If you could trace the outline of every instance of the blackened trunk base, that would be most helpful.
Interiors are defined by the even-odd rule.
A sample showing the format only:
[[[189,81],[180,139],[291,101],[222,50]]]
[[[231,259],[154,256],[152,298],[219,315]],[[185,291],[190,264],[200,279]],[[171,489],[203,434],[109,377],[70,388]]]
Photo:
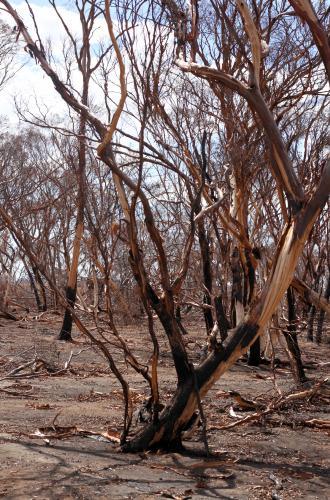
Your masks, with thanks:
[[[260,338],[257,338],[257,339],[251,346],[249,350],[248,361],[248,365],[251,366],[259,366],[260,362],[261,362],[260,343]]]
[[[306,378],[303,365],[301,358],[301,354],[298,342],[296,331],[297,318],[296,313],[294,292],[292,287],[289,287],[287,291],[288,319],[289,319],[288,328],[288,332],[284,332],[284,334],[289,352],[293,375],[298,385],[306,382]]]
[[[73,321],[71,313],[67,308],[65,311],[62,327],[58,338],[59,340],[68,341],[72,341],[72,327]],[[70,288],[72,287],[67,287],[66,294],[66,298],[71,307],[74,307],[76,296],[76,289]]]
[[[36,285],[32,274],[28,267],[26,265],[26,268],[28,276],[30,282],[31,288],[32,289],[34,294],[38,312],[42,312],[43,310],[41,302]]]
[[[177,391],[172,401],[163,411],[160,415],[158,422],[149,424],[122,447],[122,451],[127,452],[137,452],[152,449],[164,449],[169,450],[178,449],[181,445],[181,435],[192,416],[193,412],[197,409],[197,398],[192,398],[195,388],[195,381],[193,373],[181,384],[178,385]],[[238,327],[235,332],[224,341],[222,348],[212,353],[195,371],[198,390],[203,392],[203,387],[206,388],[212,379],[213,374],[222,363],[227,363],[230,357],[231,359],[230,365],[241,356],[242,351],[246,350],[258,333],[259,327],[257,324],[247,322]]]
[[[301,354],[298,342],[297,335],[293,333],[286,333],[284,334],[288,349],[290,353],[290,357],[293,375],[298,385],[303,383],[307,381],[305,374],[303,364],[301,358]]]
[[[222,301],[222,297],[221,295],[214,297],[214,303],[216,314],[217,321],[219,329],[221,341],[224,341],[227,337],[228,333],[227,333],[230,328],[230,324],[228,320],[227,319],[224,309]]]
[[[313,342],[314,338],[314,322],[316,311],[316,309],[314,305],[312,305],[309,311],[308,318],[307,336],[307,340]]]
[[[319,345],[322,341],[323,332],[323,328],[325,317],[325,312],[323,309],[319,311],[319,313],[317,327],[316,337],[316,341]],[[329,301],[330,295],[330,276],[329,274],[327,285],[326,292],[325,290],[324,298],[328,301]]]

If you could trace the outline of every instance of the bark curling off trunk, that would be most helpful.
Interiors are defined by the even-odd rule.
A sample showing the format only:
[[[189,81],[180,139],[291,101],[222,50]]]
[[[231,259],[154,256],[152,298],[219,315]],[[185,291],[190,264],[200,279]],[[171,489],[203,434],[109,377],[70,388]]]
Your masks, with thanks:
[[[330,181],[330,163],[312,199],[301,213],[287,224],[279,241],[268,280],[262,291],[260,296],[248,314],[238,326],[227,338],[222,344],[214,349],[202,364],[195,368],[196,382],[200,398],[203,398],[220,377],[242,356],[262,333],[280,303],[292,280],[297,263],[315,220],[328,198],[328,181]],[[197,400],[193,375],[190,370],[182,379],[178,378],[178,387],[172,401],[159,416],[159,422],[147,426],[123,446],[123,451],[135,452],[157,447],[168,447],[174,443],[179,443],[181,439],[181,432],[188,423],[197,407]]]

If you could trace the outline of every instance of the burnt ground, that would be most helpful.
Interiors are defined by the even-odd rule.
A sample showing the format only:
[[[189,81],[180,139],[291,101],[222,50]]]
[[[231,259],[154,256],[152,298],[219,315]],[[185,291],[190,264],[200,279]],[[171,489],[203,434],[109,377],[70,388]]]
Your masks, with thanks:
[[[72,434],[46,440],[32,435],[40,428],[55,425],[63,427],[75,426],[89,431],[119,433],[122,420],[122,400],[120,387],[103,358],[79,333],[75,332],[76,344],[67,344],[55,340],[61,324],[61,316],[45,315],[38,320],[30,318],[26,321],[15,322],[0,319],[0,497],[8,499],[115,499],[182,498],[203,499],[211,498],[250,499],[329,499],[329,429],[307,427],[304,422],[311,419],[324,420],[328,418],[329,388],[324,384],[320,393],[288,405],[266,417],[223,431],[216,427],[234,422],[255,410],[243,411],[226,391],[237,391],[245,398],[252,399],[262,406],[280,393],[296,391],[288,365],[283,363],[273,371],[269,366],[251,368],[241,361],[225,374],[203,402],[207,420],[210,457],[205,457],[200,427],[185,442],[187,453],[157,453],[125,454],[118,452],[114,445],[97,436],[84,437]],[[300,340],[307,375],[311,384],[327,377],[329,344],[318,346]],[[159,333],[162,353],[159,368],[160,387],[163,400],[169,399],[175,388],[175,378],[166,339]],[[121,332],[140,360],[146,362],[151,345],[145,324],[121,328]],[[117,363],[130,382],[137,410],[149,393],[146,383],[122,360]],[[189,334],[185,338],[192,361],[197,362],[201,355],[201,326],[193,322],[187,323]],[[36,355],[47,363],[24,368],[8,377],[9,372],[32,361]],[[72,351],[74,355],[68,371],[57,374],[48,370],[62,370]],[[285,352],[279,351],[280,360],[286,360]],[[123,359],[116,353],[116,360]]]

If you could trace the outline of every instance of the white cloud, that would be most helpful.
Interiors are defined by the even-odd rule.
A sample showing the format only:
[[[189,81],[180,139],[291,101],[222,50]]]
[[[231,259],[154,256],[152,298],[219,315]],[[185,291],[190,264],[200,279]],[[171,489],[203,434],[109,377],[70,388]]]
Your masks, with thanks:
[[[17,127],[18,119],[15,111],[14,100],[34,113],[38,115],[38,106],[42,111],[49,110],[49,114],[66,117],[68,113],[66,105],[55,90],[51,81],[41,68],[24,50],[24,42],[22,41],[19,47],[17,58],[19,63],[24,63],[23,67],[4,89],[0,89],[0,114],[8,117],[12,127]],[[63,44],[67,36],[61,22],[53,9],[46,0],[34,0],[31,4],[41,38],[45,46],[48,39],[52,47],[52,51],[56,64],[51,60],[51,64],[61,77],[66,77],[63,65]],[[81,27],[79,15],[75,7],[70,8],[73,2],[65,3],[58,0],[57,5],[61,2],[61,6],[57,8],[73,35],[79,38]],[[134,32],[135,37],[134,52],[142,68],[144,63],[145,51],[145,46],[148,42],[148,37],[143,24],[136,26]],[[109,105],[113,110],[120,97],[118,66],[110,70],[109,81],[109,89],[112,101]],[[135,133],[136,119],[137,115],[135,103],[128,99],[127,103],[130,113],[122,115],[120,126],[130,133]],[[99,119],[106,120],[103,91],[92,81],[90,88],[90,97],[93,105],[100,109]],[[33,39],[37,39],[31,17],[25,1],[20,0],[15,3],[15,7],[29,31]],[[96,48],[100,40],[110,44],[107,27],[104,18],[100,15],[97,19],[93,36],[93,42]],[[81,85],[80,76],[78,70],[73,70],[72,78],[75,88],[80,89]],[[12,27],[14,23],[10,16],[0,12],[0,17]],[[134,92],[132,78],[127,78],[128,89]],[[127,72],[129,72],[129,64],[127,64]]]
[[[7,116],[12,124],[16,125],[18,119],[15,113],[14,100],[27,104],[28,108],[37,110],[35,103],[37,98],[39,104],[48,108],[53,113],[60,114],[66,111],[66,106],[55,90],[49,78],[29,55],[24,50],[24,42],[20,42],[15,63],[23,66],[17,74],[7,84],[0,92],[0,112],[2,116]],[[63,45],[66,35],[65,30],[53,7],[43,0],[36,0],[31,4],[41,38],[45,46],[50,42],[52,49],[52,53],[56,62],[63,61],[62,53]],[[80,21],[78,12],[71,9],[63,3],[58,9],[73,36],[79,40],[81,29]],[[33,38],[37,39],[28,7],[25,2],[20,1],[14,4],[17,11],[23,20]],[[108,39],[106,24],[103,19],[99,16],[94,36],[94,42]],[[12,19],[8,14],[1,12],[0,19],[10,26],[14,24]],[[78,73],[73,73],[72,77],[79,90],[80,81]],[[56,69],[61,73],[60,64]]]

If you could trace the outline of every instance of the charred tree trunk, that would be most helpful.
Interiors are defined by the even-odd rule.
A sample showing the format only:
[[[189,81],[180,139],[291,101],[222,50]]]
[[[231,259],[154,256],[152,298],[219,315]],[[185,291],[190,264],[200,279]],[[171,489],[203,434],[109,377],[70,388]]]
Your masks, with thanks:
[[[244,310],[250,303],[253,297],[255,277],[255,271],[249,255],[247,251],[245,252],[244,267],[243,266],[239,251],[237,247],[235,247],[232,256],[232,263],[231,261],[233,283],[232,288],[232,325],[237,326],[244,317]],[[261,358],[260,353],[260,340],[258,337],[255,342],[251,345],[248,356],[248,365],[253,366],[259,366]],[[242,288],[242,282],[244,286]]]
[[[322,308],[319,312],[317,327],[316,337],[316,341],[319,345],[322,341],[323,331],[324,320],[325,318],[325,310],[323,309]],[[326,290],[324,296],[324,297],[327,302],[329,301],[330,293],[330,275],[329,273],[328,280]]]
[[[314,338],[314,322],[316,311],[316,309],[314,305],[313,304],[310,308],[308,316],[307,335],[307,340],[313,342]]]
[[[258,337],[255,342],[251,345],[250,350],[249,348],[248,360],[247,364],[250,366],[259,366],[261,359],[261,351],[260,338]]]
[[[292,287],[289,287],[287,291],[288,319],[288,324],[287,331],[284,332],[284,336],[286,341],[289,353],[290,362],[292,370],[293,375],[297,384],[301,384],[305,382],[306,378],[301,358],[301,354],[299,346],[296,332],[297,318],[296,314],[294,293]]]
[[[221,341],[223,341],[227,338],[229,327],[230,329],[230,324],[228,320],[227,319],[224,309],[222,301],[222,297],[223,296],[219,295],[214,298],[214,303],[216,315],[217,323],[218,324]]]
[[[232,277],[232,294],[231,303],[231,322],[234,327],[238,325],[244,315],[243,297],[242,282],[242,270],[238,248],[236,246],[232,253],[231,263]]]
[[[66,298],[71,307],[74,308],[76,299],[77,277],[80,247],[83,231],[83,220],[84,206],[82,200],[80,200],[78,209],[76,230],[73,248],[73,253],[71,265],[69,272],[68,283],[66,289]],[[72,328],[73,320],[72,315],[69,309],[66,309],[65,312],[63,322],[58,339],[68,341],[72,341]]]
[[[198,236],[201,253],[202,264],[203,280],[203,284],[206,290],[204,294],[203,301],[205,304],[211,306],[212,302],[211,298],[212,290],[212,276],[211,261],[209,243],[205,228],[203,222],[198,223]],[[214,322],[211,308],[207,307],[203,308],[203,313],[206,326],[207,334],[209,335],[214,325]]]
[[[77,214],[75,234],[73,245],[72,261],[70,266],[66,291],[66,298],[73,310],[75,306],[77,285],[78,268],[81,244],[84,228],[85,194],[86,148],[86,116],[83,112],[80,117],[78,145],[78,170],[77,174],[78,180],[77,209]],[[70,310],[67,308],[64,315],[63,322],[58,338],[59,340],[72,341],[72,329],[73,319]],[[88,81],[84,80],[84,85],[82,102],[86,107],[88,99]]]
[[[42,299],[41,302],[41,311],[46,311],[47,309],[47,299],[45,286],[39,271],[37,267],[33,266],[32,269],[33,273],[35,277],[35,280],[38,286],[39,291]]]
[[[32,273],[26,264],[25,265],[26,269],[30,283],[31,288],[33,292],[35,299],[38,312],[39,312],[43,311],[42,304],[39,295],[37,287]]]
[[[244,294],[246,297],[246,304],[244,303],[245,306],[251,304],[253,298],[255,285],[255,268],[252,261],[253,257],[248,250],[245,250],[245,265],[246,271],[245,276],[245,282],[246,290]],[[261,350],[260,337],[258,337],[254,343],[250,347],[248,355],[248,366],[259,366],[261,359]]]
[[[30,269],[28,265],[24,256],[24,254],[21,258],[27,273],[29,279],[30,285],[34,295],[38,312],[42,312],[43,311],[38,289],[34,276],[33,269],[33,264],[32,267],[32,272]]]
[[[71,312],[66,308],[64,315],[63,321],[59,337],[58,336],[59,340],[70,341],[72,340],[72,328],[73,320]],[[72,288],[68,286],[66,289],[65,297],[71,307],[74,308],[76,297],[76,287]]]
[[[328,187],[330,180],[330,163],[324,173],[318,188],[310,202],[287,225],[279,242],[268,280],[260,296],[246,317],[221,345],[217,345],[207,358],[195,370],[196,381],[200,399],[204,396],[215,383],[249,348],[262,333],[291,283],[296,265],[315,220],[328,198]],[[123,446],[123,451],[134,452],[157,447],[168,447],[181,444],[181,433],[191,418],[198,405],[196,392],[194,388],[194,375],[186,364],[187,360],[183,357],[183,374],[178,373],[178,387],[172,401],[159,416],[159,421],[148,425]],[[174,356],[176,363],[180,362],[180,356]]]
[[[176,320],[179,327],[183,335],[187,335],[188,332],[187,331],[183,325],[182,322],[181,312],[181,308],[180,306],[176,306],[175,313]]]

